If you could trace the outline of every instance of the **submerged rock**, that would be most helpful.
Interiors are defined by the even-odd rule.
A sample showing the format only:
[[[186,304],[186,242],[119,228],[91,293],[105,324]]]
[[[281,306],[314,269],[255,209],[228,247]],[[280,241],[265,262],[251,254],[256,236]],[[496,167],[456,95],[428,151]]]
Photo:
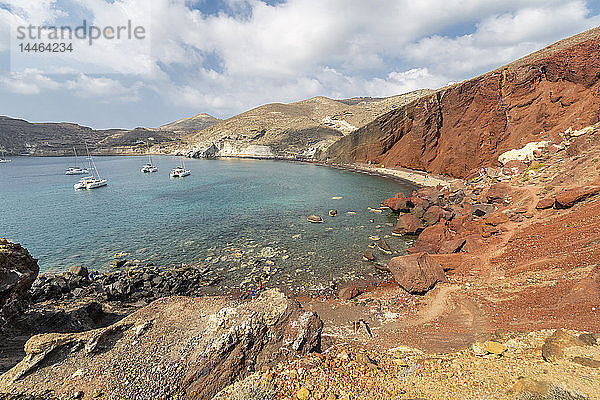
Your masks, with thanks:
[[[369,249],[367,249],[363,254],[363,260],[372,262],[376,260],[376,258],[373,254],[373,252]]]
[[[377,243],[377,248],[378,246],[379,250],[387,254],[391,254],[392,252],[391,248],[385,240],[386,239],[381,238]]]
[[[308,222],[315,223],[322,223],[323,221],[323,219],[319,216],[312,214],[314,215],[311,215],[307,218]]]

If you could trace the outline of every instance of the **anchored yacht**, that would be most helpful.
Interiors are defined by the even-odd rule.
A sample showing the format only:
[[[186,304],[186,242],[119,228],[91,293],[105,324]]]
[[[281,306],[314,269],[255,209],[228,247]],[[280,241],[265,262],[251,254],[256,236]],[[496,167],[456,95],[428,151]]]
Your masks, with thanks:
[[[94,161],[89,152],[89,150],[86,143],[86,149],[88,156],[89,169],[93,175],[82,178],[74,185],[74,189],[78,190],[81,189],[88,189],[88,190],[97,188],[102,187],[107,185],[107,179],[101,178]]]

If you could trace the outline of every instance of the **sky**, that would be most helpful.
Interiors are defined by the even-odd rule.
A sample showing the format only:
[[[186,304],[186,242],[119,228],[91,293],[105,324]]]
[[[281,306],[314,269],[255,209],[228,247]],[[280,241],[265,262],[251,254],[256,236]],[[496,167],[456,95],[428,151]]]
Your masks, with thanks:
[[[36,122],[67,121],[97,128],[132,128],[138,126],[154,127],[199,113],[208,113],[219,118],[226,118],[260,105],[275,102],[287,103],[317,96],[344,98],[360,96],[385,97],[423,88],[436,88],[480,75],[559,40],[600,25],[600,0],[238,0],[0,0],[0,114]],[[88,30],[81,40],[51,40],[46,29],[40,36],[19,37],[19,29],[68,26],[74,29],[84,22],[100,31],[107,29],[110,40],[103,36],[92,40],[93,32]],[[37,43],[72,43],[72,51],[47,53],[21,51],[19,45]],[[114,38],[117,27],[126,27],[128,22],[144,34],[132,38],[124,28],[121,38]]]

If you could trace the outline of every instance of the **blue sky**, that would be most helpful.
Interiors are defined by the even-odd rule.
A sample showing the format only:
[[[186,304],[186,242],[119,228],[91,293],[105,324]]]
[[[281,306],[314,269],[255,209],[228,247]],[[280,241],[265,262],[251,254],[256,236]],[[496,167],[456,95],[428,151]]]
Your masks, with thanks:
[[[0,0],[0,114],[35,121],[70,121],[97,128],[148,126],[152,127],[202,112],[225,118],[268,102],[291,102],[319,95],[337,98],[360,96],[389,96],[421,88],[435,88],[481,74],[561,39],[600,25],[600,1],[570,0],[419,0],[268,0]],[[27,54],[17,50],[16,29],[20,25],[77,27],[84,19],[90,24],[102,27],[119,25],[128,20],[144,28],[147,35],[141,40],[97,40],[92,46],[79,45],[69,54]]]

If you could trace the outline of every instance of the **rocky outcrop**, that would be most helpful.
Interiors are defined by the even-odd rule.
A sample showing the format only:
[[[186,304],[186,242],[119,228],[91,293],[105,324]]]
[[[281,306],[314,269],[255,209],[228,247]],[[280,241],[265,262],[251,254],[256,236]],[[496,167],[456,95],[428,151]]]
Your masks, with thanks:
[[[404,289],[410,293],[415,294],[422,294],[430,290],[439,282],[448,282],[442,267],[433,257],[426,253],[419,253],[410,255],[395,257],[390,260],[387,266],[392,273],[396,282]]]
[[[30,255],[28,251],[19,244],[13,243],[3,238],[0,238],[0,317],[5,318],[10,312],[11,307],[14,307],[14,303],[19,301],[26,297],[29,289],[36,278],[39,271],[39,267],[36,260]]]
[[[374,121],[330,146],[322,158],[335,162],[369,162],[383,164],[387,167],[404,167],[465,178],[473,169],[496,164],[499,156],[510,150],[520,148],[531,142],[559,139],[560,134],[571,128],[576,130],[598,122],[600,118],[600,98],[597,94],[600,80],[600,28],[596,28],[560,42],[506,66],[476,78],[444,88],[379,117]]]
[[[108,398],[172,398],[209,399],[222,388],[254,371],[319,349],[322,323],[316,313],[304,311],[298,303],[277,290],[268,290],[254,300],[234,302],[225,297],[204,297],[200,298],[170,297],[158,300],[108,327],[80,333],[36,335],[25,344],[26,356],[19,364],[0,377],[0,388],[11,393],[39,394],[51,390],[62,396],[69,397],[80,391],[87,397],[103,395]]]
[[[596,194],[600,193],[600,186],[585,186],[583,187],[578,187],[570,188],[562,192],[555,197],[555,208],[568,208],[572,207],[576,203],[582,201]]]

